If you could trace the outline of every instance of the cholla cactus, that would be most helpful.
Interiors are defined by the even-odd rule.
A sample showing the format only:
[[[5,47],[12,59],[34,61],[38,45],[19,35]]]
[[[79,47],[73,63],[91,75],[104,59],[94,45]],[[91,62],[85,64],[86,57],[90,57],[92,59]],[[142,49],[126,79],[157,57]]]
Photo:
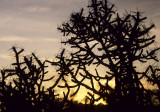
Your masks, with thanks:
[[[11,49],[14,51],[15,55],[16,62],[12,64],[12,69],[7,69],[1,70],[1,75],[0,90],[1,92],[0,97],[1,107],[0,107],[2,112],[41,112],[42,110],[49,111],[58,109],[62,108],[58,103],[58,99],[56,99],[56,96],[54,92],[54,88],[48,90],[43,86],[43,82],[52,80],[55,76],[51,76],[49,79],[45,79],[46,74],[47,76],[48,71],[46,71],[47,66],[45,61],[40,61],[40,59],[33,53],[29,56],[25,56],[19,57],[23,53],[24,49],[17,50],[15,46]],[[56,105],[59,105],[59,106],[56,107]]]

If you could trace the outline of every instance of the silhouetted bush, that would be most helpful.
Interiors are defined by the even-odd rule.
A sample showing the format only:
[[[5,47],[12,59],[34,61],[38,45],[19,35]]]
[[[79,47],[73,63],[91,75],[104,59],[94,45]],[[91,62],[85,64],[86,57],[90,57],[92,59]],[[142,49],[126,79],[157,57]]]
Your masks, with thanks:
[[[124,111],[127,107],[134,110],[135,108],[139,109],[142,107],[146,107],[153,106],[152,98],[153,96],[153,92],[147,88],[145,88],[142,82],[142,79],[147,78],[149,79],[146,74],[145,70],[137,71],[138,65],[135,63],[141,63],[142,65],[146,63],[150,60],[158,62],[157,58],[156,53],[160,48],[149,49],[149,46],[155,42],[155,35],[151,36],[149,33],[150,31],[155,25],[146,26],[145,21],[148,17],[143,17],[139,11],[128,13],[121,17],[116,11],[114,5],[107,0],[90,0],[87,14],[82,8],[79,12],[75,12],[70,15],[69,21],[62,24],[59,28],[57,29],[65,35],[63,36],[69,36],[66,41],[63,41],[62,43],[71,47],[72,51],[67,55],[64,53],[65,49],[63,49],[62,53],[58,57],[59,60],[57,65],[61,71],[60,75],[64,76],[65,85],[60,87],[71,89],[76,88],[75,92],[69,96],[73,96],[79,91],[82,86],[89,90],[87,97],[92,105],[96,101],[102,99],[107,102],[111,106],[120,108]],[[100,74],[99,70],[102,66],[106,70],[104,74]],[[115,88],[110,86],[108,82],[115,80]],[[153,79],[153,83],[160,82]],[[95,94],[99,96],[98,98],[95,98]],[[66,80],[69,76],[71,80]],[[68,83],[72,81],[72,85]],[[99,85],[96,88],[95,85]],[[113,108],[116,110],[118,108]]]
[[[14,51],[15,55],[16,62],[12,64],[12,69],[7,69],[1,70],[1,74],[0,91],[1,92],[0,97],[1,106],[0,108],[2,112],[39,112],[43,111],[47,112],[51,112],[55,111],[58,112],[62,111],[63,105],[56,96],[53,89],[48,89],[43,86],[44,81],[49,81],[53,79],[54,77],[55,76],[51,76],[49,79],[45,79],[46,74],[47,76],[48,71],[46,71],[47,66],[45,61],[41,61],[33,52],[31,55],[25,56],[21,56],[21,55],[24,50],[24,49],[17,50],[15,46],[11,49]]]
[[[159,112],[160,106],[159,104],[160,100],[160,82],[159,67],[154,67],[153,65],[149,65],[145,70],[137,71],[138,66],[137,62],[142,64],[146,64],[150,60],[158,62],[156,53],[160,48],[156,47],[152,49],[148,48],[155,42],[155,36],[150,36],[149,33],[152,28],[154,28],[154,23],[147,27],[145,24],[146,17],[143,17],[139,11],[128,13],[121,17],[116,11],[114,5],[107,0],[90,0],[88,7],[88,13],[84,13],[84,9],[81,9],[80,12],[72,13],[68,22],[62,24],[58,29],[60,31],[66,36],[72,36],[62,43],[70,46],[73,50],[67,54],[66,53],[64,48],[61,53],[57,55],[56,60],[52,62],[48,60],[42,61],[33,53],[27,56],[21,56],[24,50],[23,48],[19,50],[15,47],[11,48],[15,54],[15,63],[13,63],[11,69],[5,69],[1,70],[0,85],[0,111],[5,112],[115,112],[119,111],[128,112]],[[46,88],[42,83],[51,81],[55,76],[51,76],[48,80],[45,76],[48,74],[46,63],[50,63],[52,65],[57,67],[56,71],[57,79],[52,82],[52,86]],[[81,86],[87,89],[87,95],[85,99],[85,104],[77,103],[71,99],[79,92]],[[63,97],[59,98],[55,93],[55,87],[67,89],[63,93]],[[153,86],[157,86],[156,90],[146,88],[142,82],[144,79]],[[98,100],[102,100],[109,105],[94,105]],[[110,80],[115,82],[115,88],[109,84]],[[101,73],[102,67],[105,73]]]

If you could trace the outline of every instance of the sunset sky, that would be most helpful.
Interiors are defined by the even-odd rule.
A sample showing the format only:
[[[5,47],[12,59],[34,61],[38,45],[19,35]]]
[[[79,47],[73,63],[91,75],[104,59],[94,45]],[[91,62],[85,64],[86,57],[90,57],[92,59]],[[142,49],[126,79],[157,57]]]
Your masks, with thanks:
[[[1,67],[7,66],[11,63],[12,57],[12,53],[9,49],[13,46],[18,46],[16,47],[24,48],[28,53],[35,52],[39,57],[44,58],[54,58],[56,54],[60,52],[62,35],[57,30],[57,26],[61,25],[61,23],[68,20],[69,16],[72,12],[79,11],[81,7],[86,7],[88,3],[88,0],[0,0],[0,63]],[[109,0],[116,5],[118,12],[122,14],[125,10],[130,11],[134,11],[139,10],[144,12],[144,16],[148,16],[148,23],[152,22],[156,25],[156,29],[153,30],[153,34],[157,34],[157,41],[159,45],[160,43],[160,0]]]

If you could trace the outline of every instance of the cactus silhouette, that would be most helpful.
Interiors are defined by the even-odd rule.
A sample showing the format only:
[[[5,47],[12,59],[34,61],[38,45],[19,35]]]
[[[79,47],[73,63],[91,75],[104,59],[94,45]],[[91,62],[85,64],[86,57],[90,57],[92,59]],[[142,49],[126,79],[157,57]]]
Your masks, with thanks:
[[[88,8],[88,12],[86,13],[83,8],[78,12],[72,13],[68,21],[62,24],[58,29],[65,36],[69,36],[66,41],[63,41],[62,44],[68,45],[71,49],[68,50],[65,48],[58,54],[53,62],[48,60],[42,61],[33,53],[30,55],[22,56],[24,49],[18,49],[15,47],[11,47],[15,55],[15,61],[12,65],[11,69],[5,69],[1,70],[0,85],[0,111],[5,112],[107,112],[115,112],[119,111],[128,112],[159,112],[160,108],[160,83],[159,72],[160,70],[158,66],[150,65],[143,69],[145,70],[138,71],[139,63],[144,66],[150,60],[155,62],[159,62],[156,53],[160,48],[155,47],[151,49],[149,47],[155,43],[155,35],[150,35],[150,31],[154,28],[155,24],[145,25],[147,18],[142,16],[141,12],[137,11],[128,13],[122,16],[116,12],[115,6],[107,0],[89,0]],[[43,84],[52,80],[56,76],[52,75],[49,79],[45,79],[48,72],[46,69],[49,65],[56,66],[57,79],[53,81],[50,87],[46,88]],[[76,103],[73,99],[82,88],[84,88],[87,95],[84,99],[86,104]],[[144,87],[143,79],[147,79],[145,82],[157,87],[154,91]],[[63,87],[63,97],[60,98],[58,94],[55,94],[55,87],[59,88],[60,93]],[[104,106],[100,105],[95,106],[94,104],[102,99],[107,105]],[[111,80],[115,82],[115,86],[110,85]],[[155,104],[157,100],[159,104]]]
[[[17,50],[17,48],[13,46],[12,50],[14,51],[15,55],[16,62],[12,64],[12,69],[7,69],[1,70],[1,82],[0,89],[1,93],[0,95],[1,107],[1,111],[4,112],[39,112],[43,111],[47,112],[58,111],[62,110],[63,106],[59,101],[55,94],[54,89],[55,88],[46,90],[43,84],[44,82],[52,80],[55,76],[51,76],[48,80],[44,77],[47,75],[48,71],[45,70],[47,66],[46,67],[45,61],[40,61],[38,57],[33,53],[31,55],[27,56],[21,56],[22,52],[23,54],[24,49]]]
[[[116,11],[115,6],[107,0],[90,0],[88,7],[88,13],[84,13],[84,9],[82,9],[78,12],[72,13],[68,22],[62,24],[58,29],[61,32],[66,36],[71,36],[67,40],[62,42],[63,44],[68,45],[73,49],[70,53],[69,56],[65,56],[64,49],[58,58],[59,60],[59,69],[64,71],[60,74],[66,76],[63,78],[71,77],[72,86],[67,84],[69,84],[67,80],[63,79],[67,85],[61,86],[60,87],[72,88],[76,88],[76,92],[70,95],[73,96],[79,91],[82,86],[89,90],[88,94],[88,98],[93,105],[95,101],[102,99],[110,105],[118,106],[120,108],[124,111],[123,108],[130,107],[140,107],[152,105],[150,91],[146,89],[142,83],[142,78],[144,78],[144,71],[137,71],[138,65],[134,64],[138,62],[144,65],[149,60],[158,62],[157,56],[155,54],[160,48],[155,48],[151,50],[147,48],[155,42],[155,35],[149,35],[150,30],[155,27],[154,23],[147,27],[144,23],[147,18],[142,16],[140,11],[128,13],[121,17]],[[106,71],[106,75],[101,75],[98,69],[102,66]],[[115,81],[115,89],[109,85],[109,81],[114,81]],[[89,66],[95,67],[95,73],[89,71]],[[95,94],[99,96],[98,98],[94,98]],[[95,84],[98,84],[98,88],[95,87]]]

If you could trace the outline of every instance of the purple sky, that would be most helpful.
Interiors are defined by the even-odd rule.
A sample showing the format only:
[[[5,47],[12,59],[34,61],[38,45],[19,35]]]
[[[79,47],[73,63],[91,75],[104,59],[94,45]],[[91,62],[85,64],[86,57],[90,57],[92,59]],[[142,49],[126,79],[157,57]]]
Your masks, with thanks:
[[[70,14],[75,11],[79,11],[80,8],[87,6],[88,2],[87,0],[0,0],[0,61],[1,67],[6,66],[10,64],[12,60],[12,54],[10,50],[9,50],[12,46],[16,45],[17,47],[24,48],[28,53],[35,52],[39,57],[44,58],[54,58],[57,53],[59,53],[61,47],[60,43],[62,36],[56,29],[58,25],[61,25],[61,23],[68,20]],[[134,11],[139,10],[144,12],[144,15],[148,17],[148,23],[152,22],[156,25],[156,29],[153,30],[153,33],[157,35],[157,39],[158,45],[160,42],[160,1],[158,0],[109,0],[116,5],[118,12],[122,14],[125,10],[130,11]]]

